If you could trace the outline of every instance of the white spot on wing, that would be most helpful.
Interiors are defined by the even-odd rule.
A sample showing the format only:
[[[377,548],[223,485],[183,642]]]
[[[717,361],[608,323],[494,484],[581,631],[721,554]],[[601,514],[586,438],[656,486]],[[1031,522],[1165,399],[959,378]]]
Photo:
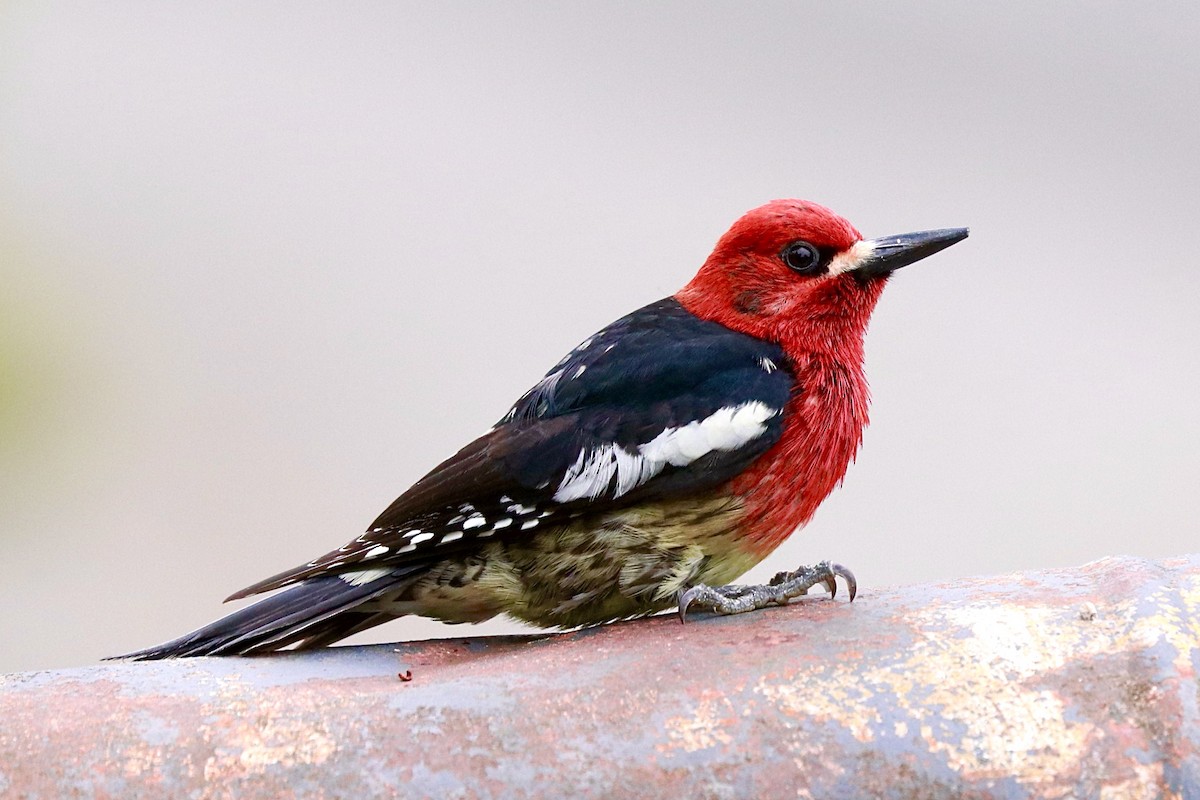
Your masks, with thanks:
[[[764,421],[774,414],[761,415],[750,409],[728,407],[719,410],[698,424],[710,450],[723,451],[734,450],[765,432]]]
[[[480,514],[474,514],[463,523],[462,526],[463,530],[468,530],[485,525],[487,520]]]
[[[770,407],[763,403],[755,401],[747,403],[735,408],[729,419],[728,424],[733,428],[733,436],[738,441],[736,445],[728,447],[714,448],[727,450],[732,449],[760,436],[766,431],[766,421],[778,415],[779,411]],[[718,419],[718,415],[714,414],[705,423]]]
[[[514,521],[510,518],[502,518],[496,522],[493,526],[493,530],[499,530],[506,527],[510,526]]]
[[[372,558],[383,555],[389,552],[390,548],[384,545],[379,545],[374,547],[365,553],[365,558]]]
[[[369,569],[340,573],[338,577],[351,586],[359,586],[384,577],[390,574],[391,568],[374,568]]]
[[[449,533],[442,537],[440,544],[444,544],[453,542],[458,540],[462,538],[464,534],[461,532],[453,532]]]
[[[654,462],[638,454],[632,453],[619,446],[614,445],[612,452],[616,462],[617,479],[615,496],[620,497],[645,482],[662,469],[662,465]]]
[[[702,457],[713,449],[708,436],[702,425],[694,422],[676,429],[665,437],[671,442],[672,448],[663,452],[669,452],[668,462],[676,466],[684,466]]]
[[[414,546],[420,544],[433,538],[435,534],[428,532],[422,532],[417,535],[412,537],[411,542]]]
[[[567,502],[584,498],[595,499],[608,490],[616,476],[613,497],[620,497],[654,477],[667,465],[685,466],[714,451],[732,451],[763,435],[766,430],[765,422],[780,412],[759,401],[750,401],[739,405],[721,408],[708,417],[677,428],[668,428],[650,441],[638,446],[636,454],[616,444],[605,444],[592,450],[583,450],[565,474],[554,496],[556,502]]]
[[[614,474],[618,470],[616,451],[622,448],[613,444],[605,444],[592,451],[581,450],[576,460],[568,469],[553,497],[557,502],[567,502],[583,498],[594,499],[602,494],[608,487]]]

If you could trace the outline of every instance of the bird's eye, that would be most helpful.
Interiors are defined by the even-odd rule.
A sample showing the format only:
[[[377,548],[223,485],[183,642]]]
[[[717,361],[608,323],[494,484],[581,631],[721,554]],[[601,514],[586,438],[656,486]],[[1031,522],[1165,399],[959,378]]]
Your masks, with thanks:
[[[803,275],[816,275],[822,270],[821,257],[816,247],[806,242],[798,241],[790,244],[783,250],[782,257],[785,264],[792,270]]]

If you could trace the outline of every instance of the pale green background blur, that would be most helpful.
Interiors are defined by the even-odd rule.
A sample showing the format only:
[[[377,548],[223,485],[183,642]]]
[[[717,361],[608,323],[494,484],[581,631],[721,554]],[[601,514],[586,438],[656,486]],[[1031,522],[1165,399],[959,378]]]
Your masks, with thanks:
[[[832,206],[869,236],[969,224],[971,239],[900,274],[885,294],[867,342],[874,420],[844,488],[752,577],[831,556],[853,567],[864,587],[1081,563],[1117,552],[1153,557],[1197,550],[1200,243],[1200,30],[1194,3],[886,3],[322,4],[5,2],[0,19],[0,671],[80,664],[178,635],[219,615],[225,594],[344,543],[423,472],[487,427],[564,352],[599,326],[684,284],[735,216],[775,196],[803,196]],[[379,629],[376,641],[443,635],[447,629],[410,619]]]

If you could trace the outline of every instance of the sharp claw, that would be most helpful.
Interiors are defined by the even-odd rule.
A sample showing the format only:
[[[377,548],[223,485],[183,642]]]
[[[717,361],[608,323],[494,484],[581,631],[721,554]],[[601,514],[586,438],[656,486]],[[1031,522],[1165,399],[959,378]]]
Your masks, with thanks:
[[[836,573],[831,573],[823,582],[827,589],[831,599],[836,598],[837,592]]]
[[[681,624],[686,624],[686,612],[695,595],[694,588],[685,590],[681,590],[677,599],[678,613]]]
[[[849,596],[850,603],[855,599],[857,591],[857,583],[854,574],[847,568],[839,564],[831,564],[831,568],[834,573],[841,576],[846,582]]]

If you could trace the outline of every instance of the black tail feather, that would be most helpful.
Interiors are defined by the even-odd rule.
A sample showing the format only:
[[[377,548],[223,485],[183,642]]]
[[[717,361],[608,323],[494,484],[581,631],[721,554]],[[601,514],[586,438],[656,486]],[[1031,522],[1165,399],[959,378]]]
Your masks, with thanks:
[[[391,615],[352,609],[379,596],[396,590],[402,585],[404,574],[394,574],[359,585],[353,585],[339,576],[324,576],[310,579],[230,614],[193,632],[164,644],[112,658],[120,659],[145,660],[212,655],[243,655],[276,651],[297,642],[306,647],[330,644],[355,632],[389,620]]]
[[[297,649],[306,649],[323,647],[346,638],[354,634],[397,618],[393,615],[379,612],[346,611],[340,614],[335,618],[327,620],[325,624],[303,631],[303,638]]]

